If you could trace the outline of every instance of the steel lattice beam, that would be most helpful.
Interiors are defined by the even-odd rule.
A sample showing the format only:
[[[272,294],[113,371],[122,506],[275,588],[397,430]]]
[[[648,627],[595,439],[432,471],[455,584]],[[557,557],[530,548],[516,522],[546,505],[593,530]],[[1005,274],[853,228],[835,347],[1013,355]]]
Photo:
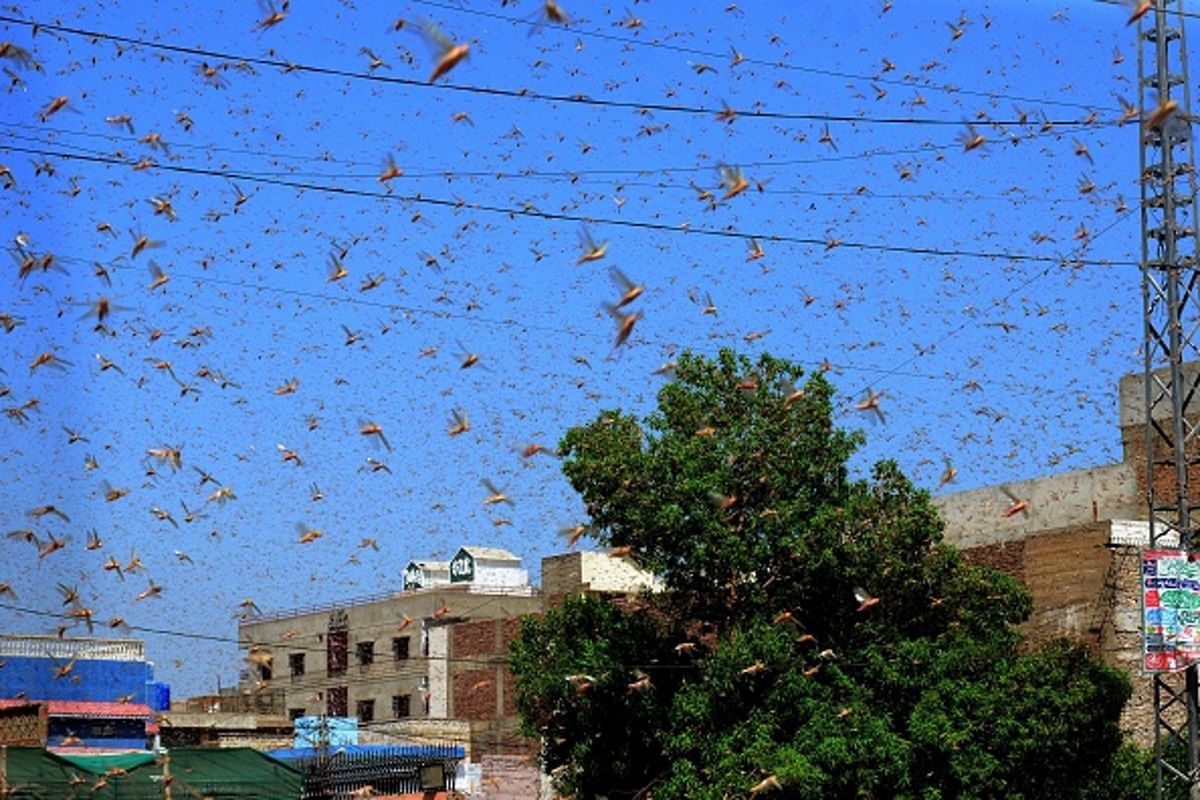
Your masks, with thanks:
[[[1146,472],[1151,547],[1178,547],[1191,551],[1197,529],[1193,522],[1189,477],[1200,427],[1190,412],[1199,410],[1200,371],[1193,363],[1200,359],[1200,316],[1197,312],[1196,182],[1191,126],[1183,0],[1156,0],[1139,25],[1138,53],[1140,130],[1139,134],[1146,431]],[[1156,674],[1154,678],[1155,751],[1158,766],[1156,796],[1161,800],[1168,782],[1180,781],[1188,786],[1191,799],[1200,800],[1200,754],[1198,750],[1197,667],[1189,666],[1183,675]]]

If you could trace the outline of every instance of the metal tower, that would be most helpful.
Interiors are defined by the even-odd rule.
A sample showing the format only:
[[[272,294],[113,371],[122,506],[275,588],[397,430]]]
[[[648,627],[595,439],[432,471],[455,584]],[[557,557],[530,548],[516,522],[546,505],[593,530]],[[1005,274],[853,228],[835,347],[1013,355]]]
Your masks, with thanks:
[[[1189,469],[1196,457],[1200,426],[1200,371],[1193,362],[1200,360],[1200,311],[1195,293],[1200,290],[1196,238],[1197,185],[1192,141],[1183,0],[1154,0],[1139,24],[1138,55],[1140,130],[1140,172],[1146,421],[1147,485],[1151,547],[1177,547],[1188,550],[1199,543],[1190,500]],[[1193,664],[1180,673],[1157,673],[1153,679],[1157,771],[1156,798],[1161,799],[1171,783],[1179,781],[1188,787],[1191,800],[1200,800],[1200,752],[1198,748],[1197,667]]]

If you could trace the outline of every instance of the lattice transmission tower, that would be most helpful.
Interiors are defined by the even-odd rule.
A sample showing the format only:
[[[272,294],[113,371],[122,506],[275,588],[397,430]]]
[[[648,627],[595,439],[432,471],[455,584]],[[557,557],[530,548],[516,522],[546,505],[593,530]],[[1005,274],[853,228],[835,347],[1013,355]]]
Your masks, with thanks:
[[[1138,46],[1142,290],[1144,315],[1145,414],[1150,546],[1192,550],[1197,532],[1190,496],[1189,470],[1196,461],[1200,406],[1200,348],[1200,307],[1196,236],[1197,184],[1191,131],[1190,96],[1184,26],[1186,16],[1183,0],[1155,0],[1139,23]],[[1156,798],[1162,799],[1172,783],[1183,782],[1193,800],[1200,800],[1200,754],[1198,750],[1197,667],[1192,664],[1181,672],[1156,672],[1153,678],[1155,749],[1157,764]]]

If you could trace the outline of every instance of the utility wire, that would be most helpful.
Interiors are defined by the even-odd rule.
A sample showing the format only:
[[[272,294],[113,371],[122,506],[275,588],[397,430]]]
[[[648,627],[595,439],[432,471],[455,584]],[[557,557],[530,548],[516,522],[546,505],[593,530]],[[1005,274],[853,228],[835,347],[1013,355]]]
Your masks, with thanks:
[[[204,284],[222,285],[250,291],[309,299],[327,303],[341,303],[439,319],[453,319],[495,327],[562,335],[581,340],[595,340],[595,332],[541,324],[510,318],[494,318],[442,309],[383,301],[349,295],[338,296],[305,290],[250,283],[208,275],[179,272],[172,270],[172,277]],[[876,374],[883,372],[890,376],[942,382],[957,383],[960,379],[958,375],[935,374],[904,370],[901,366],[883,367],[834,360],[802,361],[796,362],[811,369],[828,368],[837,373],[846,372]],[[680,352],[686,349],[696,353],[716,354],[717,349],[691,345],[687,346],[638,334],[636,339],[666,352]],[[1023,392],[1037,391],[1052,394],[1073,394],[1072,390],[1058,390],[1044,386],[1010,381],[989,381],[990,385]],[[70,264],[93,265],[99,262],[79,257],[55,253],[55,261]],[[102,266],[115,271],[131,271],[135,266],[123,261],[110,261]],[[564,378],[575,377],[562,373],[544,373]],[[1048,267],[1039,277],[1047,276],[1053,269]]]
[[[528,169],[512,172],[435,170],[407,171],[395,180],[408,183],[415,179],[451,179],[540,180],[588,185],[617,183],[619,189],[630,187],[664,190],[695,191],[699,188],[695,183],[684,184],[662,181],[654,183],[606,178],[600,176],[668,174],[678,172],[711,172],[712,165],[696,165],[687,167],[608,169],[555,171]],[[859,188],[840,191],[826,191],[802,189],[774,189],[763,187],[758,193],[773,196],[800,197],[822,197],[834,199],[911,200],[960,204],[965,201],[988,201],[1012,202],[1011,195],[986,195],[970,192],[959,195],[940,195],[934,192],[914,193],[876,192]],[[798,160],[749,162],[738,165],[744,168],[778,168],[852,160],[858,162],[870,158],[927,153],[942,149],[934,144],[918,148],[868,151],[860,154]],[[265,178],[375,180],[379,173],[325,172],[301,172],[288,169],[272,171],[241,169],[243,175]],[[282,155],[210,145],[170,142],[170,148],[207,152],[231,152],[266,159],[288,158],[307,161],[322,161],[316,156]],[[50,147],[65,147],[89,155],[108,156],[106,152],[71,143],[24,135],[0,130],[0,134],[15,140]],[[54,128],[43,129],[61,135],[135,143],[138,137]],[[1023,198],[1023,202],[1058,203],[1078,201],[1078,197],[1050,197],[1041,194]],[[35,126],[0,122],[0,129],[7,127],[34,131],[43,130]],[[355,161],[335,162],[351,166],[364,166],[367,162]]]
[[[191,640],[235,645],[240,649],[247,649],[255,645],[288,653],[302,653],[327,654],[327,647],[306,646],[299,642],[285,641],[265,643],[257,643],[249,639],[150,626],[127,625],[128,630]],[[507,661],[507,657],[499,654],[487,657],[416,656],[396,662],[424,660],[485,667],[503,666]],[[10,611],[37,617],[65,620],[76,625],[79,621],[60,612],[29,608],[11,603],[0,603],[0,608]],[[357,676],[355,682],[366,683],[390,682],[397,680],[397,676]],[[327,682],[350,677],[351,670],[357,668],[348,664],[343,676],[323,677],[316,673],[311,677]],[[461,623],[502,622],[507,618],[463,619]],[[646,669],[662,665],[644,664],[623,665],[627,669]],[[388,663],[384,657],[372,663],[377,664]],[[352,604],[353,600],[347,600],[346,607]],[[310,683],[298,688],[310,688]],[[496,596],[491,596],[486,602],[494,600]],[[387,623],[389,627],[395,623]]]
[[[1055,100],[979,90],[971,90],[948,84],[925,83],[903,78],[887,78],[883,74],[868,75],[821,68],[779,60],[775,61],[753,58],[737,52],[738,63],[764,67],[774,70],[794,71],[826,77],[919,89],[926,89],[952,94],[988,98],[1004,98],[1012,101],[1090,110],[1096,106],[1065,100]],[[734,55],[734,51],[721,53],[655,40],[647,40],[583,28],[574,23],[560,24],[547,21],[522,18],[429,0],[412,0],[417,4],[449,11],[525,25],[537,29],[547,28],[578,36],[616,42],[636,47],[657,49],[708,58],[727,59]],[[1116,0],[1098,0],[1098,2],[1116,2]]]
[[[416,79],[359,72],[335,67],[298,63],[256,56],[233,54],[215,50],[136,38],[101,31],[27,20],[7,15],[0,15],[1,22],[91,39],[99,39],[194,57],[243,63],[288,71],[403,86],[410,88],[603,108],[630,110],[641,112],[677,113],[712,117],[732,113],[738,118],[802,122],[826,122],[871,125],[964,126],[963,119],[914,118],[910,117],[871,117],[848,114],[770,111],[757,109],[743,110],[688,105],[595,98],[584,95],[567,95],[543,93],[526,90],[450,83],[430,83]],[[990,124],[1019,125],[1021,120],[989,120]],[[1048,124],[1063,125],[1078,123],[1078,120],[1047,120]]]
[[[933,351],[938,346],[958,335],[968,328],[979,323],[967,321],[945,333],[930,346],[923,351],[902,361],[895,365],[894,370],[904,370],[926,354]],[[1036,282],[1048,276],[1054,268],[1053,264],[1016,285],[997,302],[1002,303],[1007,301]],[[1122,222],[1140,211],[1136,209],[1131,209],[1089,238],[1088,242],[1076,250],[1076,255],[1085,251],[1095,239],[1105,235]],[[891,375],[891,369],[881,370],[882,376],[887,377]],[[1072,257],[1068,263],[1084,263]],[[860,391],[865,390],[869,391],[871,387],[863,386]],[[897,375],[904,375],[898,371]]]
[[[778,242],[830,249],[837,247],[862,251],[1031,263],[1057,264],[1064,260],[1058,257],[1008,252],[937,248],[815,238],[749,231],[745,232],[608,217],[599,217],[563,212],[542,211],[531,205],[512,207],[427,196],[390,194],[310,182],[257,176],[234,170],[221,170],[170,163],[155,163],[147,168],[175,174],[212,177],[336,195],[417,204],[452,209],[461,209],[510,217],[521,217],[669,233],[682,233],[715,238],[745,240],[755,238],[767,242]],[[0,148],[12,152],[115,166],[133,167],[139,163],[133,159],[84,154],[0,144]],[[1139,262],[1114,260],[1073,260],[1080,265],[1138,267]]]

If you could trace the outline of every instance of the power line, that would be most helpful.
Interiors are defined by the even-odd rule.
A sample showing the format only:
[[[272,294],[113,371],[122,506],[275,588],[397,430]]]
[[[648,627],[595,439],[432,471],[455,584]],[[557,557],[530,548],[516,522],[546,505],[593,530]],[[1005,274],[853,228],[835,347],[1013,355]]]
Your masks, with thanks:
[[[1005,302],[1034,283],[1049,275],[1054,266],[1049,266],[1040,272],[1028,278],[1016,286],[1003,296],[999,302]],[[1079,253],[1090,246],[1091,242],[1111,231],[1120,223],[1137,213],[1133,208],[1123,214],[1091,237],[1086,244],[1077,249],[1075,253]],[[931,351],[939,345],[958,335],[972,325],[971,321],[961,323],[957,328],[951,330],[935,341],[926,351]],[[925,354],[920,352],[902,361],[893,368],[896,370],[903,370]],[[880,372],[886,377],[892,374],[891,369],[885,369]],[[1072,258],[1072,263],[1083,263]],[[907,374],[896,372],[897,376]],[[870,387],[860,387],[861,391]]]
[[[728,109],[665,103],[593,98],[585,95],[566,95],[453,83],[432,83],[415,79],[358,72],[335,67],[298,63],[264,57],[232,54],[214,50],[135,38],[106,32],[27,20],[7,15],[0,15],[0,21],[90,39],[99,39],[183,55],[275,68],[286,71],[404,86],[410,88],[472,94],[484,96],[647,112],[677,113],[712,117],[732,113],[738,118],[783,121],[886,125],[950,126],[963,127],[963,119],[916,118],[910,117],[871,117],[847,114]],[[1021,120],[989,120],[990,125],[1021,125]],[[1079,124],[1077,120],[1046,121],[1053,125]]]
[[[1062,263],[1062,258],[1022,253],[937,248],[803,237],[761,232],[742,232],[610,217],[598,217],[562,212],[543,211],[532,206],[510,207],[427,196],[390,194],[302,181],[257,176],[238,171],[187,166],[174,163],[156,163],[147,168],[178,174],[205,176],[345,196],[419,204],[456,210],[461,209],[510,217],[522,217],[599,226],[607,226],[667,233],[682,233],[715,238],[745,240],[755,238],[763,241],[832,249],[839,247],[847,249],[898,254],[1053,264]],[[138,162],[113,156],[88,155],[0,144],[0,149],[13,152],[116,166],[134,167]],[[1139,262],[1111,260],[1073,260],[1080,265],[1137,267]]]
[[[327,654],[327,647],[306,646],[299,642],[285,641],[262,643],[240,638],[149,626],[127,625],[128,630],[191,640],[236,645],[240,650],[256,646],[292,653]],[[504,655],[480,656],[481,657],[421,656],[401,660],[436,662],[484,667],[502,666],[508,661]],[[32,616],[59,619],[79,625],[79,620],[60,612],[29,608],[11,603],[0,603],[0,608]],[[395,682],[397,676],[378,676],[355,676],[355,682],[365,684]],[[488,622],[502,622],[513,617],[489,617],[477,619],[462,619],[449,624],[458,624]],[[349,677],[350,670],[348,665],[345,676],[310,676],[323,683]],[[396,623],[390,622],[372,626],[354,626],[354,630],[370,630],[376,628],[391,627]],[[623,665],[629,669],[645,669],[656,665],[644,664]],[[484,601],[461,614],[468,615],[488,601]],[[316,683],[299,683],[297,688],[313,688]],[[538,612],[529,612],[519,617],[535,615]],[[383,664],[386,660],[379,660],[372,664]],[[299,677],[310,678],[307,674]]]
[[[668,174],[678,172],[712,171],[712,165],[697,165],[686,167],[607,169],[588,169],[559,171],[526,169],[514,172],[437,170],[407,171],[395,180],[405,182],[421,178],[462,179],[528,180],[609,185],[614,181],[600,176]],[[986,195],[970,192],[963,195],[939,195],[933,192],[915,193],[872,192],[864,187],[839,191],[824,191],[804,189],[759,189],[760,194],[789,197],[820,197],[836,199],[896,200],[955,203],[985,200],[1012,202],[1012,195]],[[861,154],[782,161],[765,161],[742,163],[743,168],[776,168],[850,160],[858,162],[868,158],[926,153],[942,149],[934,144],[919,148],[870,151]],[[314,178],[356,180],[376,180],[379,173],[321,172],[301,172],[287,169],[274,171],[241,169],[243,175],[265,178]],[[266,159],[291,159],[320,162],[322,158],[304,155],[283,155],[211,145],[171,142],[170,147],[205,152],[230,152]],[[0,122],[0,128],[9,127],[31,131],[45,130],[63,135],[102,139],[115,142],[138,142],[138,137]],[[0,133],[13,139],[49,147],[66,147],[89,155],[108,156],[105,152],[70,143],[9,132]],[[696,192],[700,187],[694,183],[684,184],[663,181],[652,183],[623,179],[615,181],[620,189],[628,187]],[[1078,201],[1079,197],[1052,197],[1038,195],[1021,199],[1025,202],[1061,203]],[[367,162],[355,161],[335,162],[351,166],[363,166]]]
[[[560,334],[579,339],[595,339],[595,333],[571,328],[550,326],[509,318],[491,318],[439,309],[372,300],[363,297],[330,295],[317,292],[258,284],[213,276],[178,272],[173,270],[171,276],[201,284],[223,285],[245,290],[297,297],[338,304],[342,303],[430,317],[436,319],[453,319],[496,327]],[[797,361],[803,366],[815,369],[829,367],[835,372],[867,373],[953,383],[959,380],[958,376],[942,375],[904,370],[902,366],[888,368],[830,360],[817,361]],[[1018,391],[1068,394],[1071,390],[1056,390],[1048,387],[1011,381],[996,381],[991,384]],[[638,340],[671,352],[680,352],[686,347],[678,343],[639,336]],[[85,265],[98,263],[93,260],[56,253],[54,257],[57,262]],[[112,261],[104,264],[105,268],[120,271],[133,270],[133,265],[123,261]],[[694,352],[715,355],[716,350],[693,345],[686,348]],[[1048,275],[1052,268],[1048,268],[1037,277]],[[545,373],[565,377],[572,377],[559,373]]]
[[[1029,97],[998,92],[964,89],[950,84],[920,83],[914,80],[840,71],[781,61],[770,61],[746,56],[737,52],[738,62],[778,70],[792,71],[840,79],[845,79],[918,89],[928,89],[946,93],[988,98],[1001,98],[1021,102],[1090,110],[1095,107],[1071,101]],[[637,47],[659,49],[708,58],[729,59],[734,52],[721,53],[658,41],[648,41],[633,37],[621,36],[591,29],[585,29],[572,24],[553,23],[545,20],[534,21],[462,6],[454,6],[432,0],[412,0],[418,4],[450,11],[526,25],[531,27],[555,29],[574,35],[616,42]],[[1117,2],[1117,0],[1096,0],[1100,2]]]

